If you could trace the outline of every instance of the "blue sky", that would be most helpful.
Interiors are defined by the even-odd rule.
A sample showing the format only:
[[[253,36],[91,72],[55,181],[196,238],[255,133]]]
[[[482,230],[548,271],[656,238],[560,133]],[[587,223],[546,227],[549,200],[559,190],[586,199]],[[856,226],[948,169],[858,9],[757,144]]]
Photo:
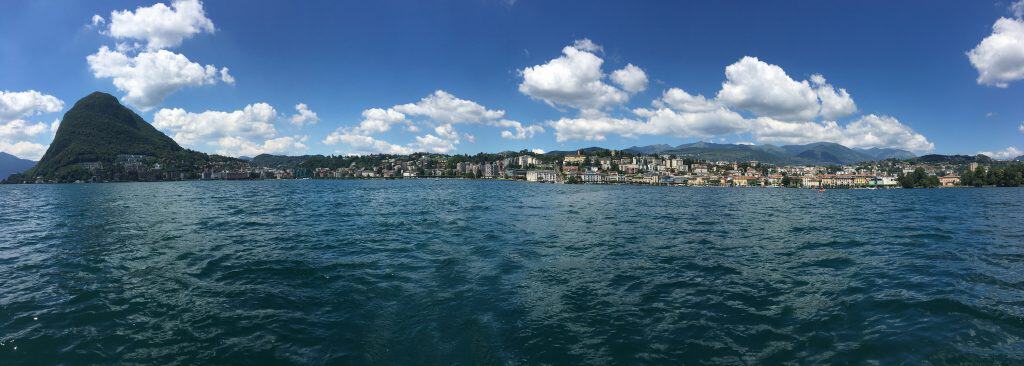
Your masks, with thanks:
[[[608,147],[701,141],[786,144],[828,140],[858,147],[898,147],[921,153],[979,153],[1012,158],[1024,145],[1024,24],[1008,1],[848,2],[788,1],[741,2],[532,1],[528,0],[304,2],[166,1],[164,6],[151,1],[6,1],[0,19],[0,92],[0,150],[35,160],[41,156],[61,115],[79,98],[95,90],[110,92],[181,144],[201,151],[231,155],[432,151],[458,153],[527,149],[562,150],[596,145]],[[291,120],[300,102],[317,117]]]

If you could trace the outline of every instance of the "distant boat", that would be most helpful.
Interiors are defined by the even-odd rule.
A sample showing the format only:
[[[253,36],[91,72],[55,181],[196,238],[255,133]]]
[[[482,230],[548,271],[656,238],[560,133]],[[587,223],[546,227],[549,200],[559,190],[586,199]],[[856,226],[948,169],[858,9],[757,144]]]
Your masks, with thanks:
[[[820,193],[825,192],[825,189],[823,188],[819,188],[818,192]]]

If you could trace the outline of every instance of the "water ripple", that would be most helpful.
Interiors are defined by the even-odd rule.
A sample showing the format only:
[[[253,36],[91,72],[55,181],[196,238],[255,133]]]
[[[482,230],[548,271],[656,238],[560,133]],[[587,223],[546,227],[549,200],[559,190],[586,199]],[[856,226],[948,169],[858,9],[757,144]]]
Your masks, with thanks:
[[[282,181],[0,186],[0,364],[267,364],[1015,364],[1024,362],[1024,213],[1024,189],[969,189],[813,192],[808,190],[546,185],[502,181]]]

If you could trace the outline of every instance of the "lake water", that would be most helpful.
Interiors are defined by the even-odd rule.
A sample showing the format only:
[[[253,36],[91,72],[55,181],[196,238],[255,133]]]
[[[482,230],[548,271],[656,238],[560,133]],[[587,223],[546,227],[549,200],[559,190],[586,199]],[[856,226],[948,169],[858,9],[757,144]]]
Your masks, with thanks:
[[[0,364],[115,363],[176,364],[540,364],[1023,363],[1024,353],[1024,189],[832,190],[821,194],[813,190],[553,185],[503,181],[433,180],[365,181],[262,181],[0,186]]]

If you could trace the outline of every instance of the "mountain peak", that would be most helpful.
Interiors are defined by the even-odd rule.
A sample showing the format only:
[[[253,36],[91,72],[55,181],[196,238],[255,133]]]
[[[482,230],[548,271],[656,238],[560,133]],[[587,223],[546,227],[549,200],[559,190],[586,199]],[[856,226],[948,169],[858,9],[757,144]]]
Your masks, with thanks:
[[[76,164],[95,162],[111,162],[120,154],[155,156],[167,156],[183,150],[176,142],[156,129],[130,109],[122,105],[116,97],[102,92],[94,92],[77,101],[72,108],[65,113],[53,141],[32,173],[36,175],[51,175]]]
[[[91,106],[123,107],[118,99],[114,96],[110,94],[98,91],[95,91],[77,101],[72,108],[72,109],[80,107]]]

